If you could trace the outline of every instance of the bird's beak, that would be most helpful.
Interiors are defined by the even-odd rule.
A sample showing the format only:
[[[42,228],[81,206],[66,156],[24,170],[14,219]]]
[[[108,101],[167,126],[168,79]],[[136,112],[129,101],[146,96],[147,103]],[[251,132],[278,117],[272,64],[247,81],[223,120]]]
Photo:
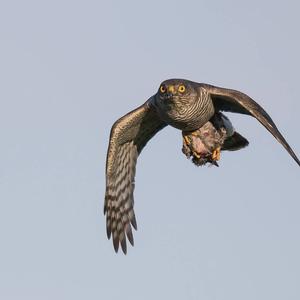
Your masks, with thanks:
[[[167,87],[167,93],[164,94],[164,98],[167,100],[171,99],[173,97],[175,90],[174,86],[172,85],[171,85]]]
[[[168,93],[173,94],[175,90],[174,86],[173,85],[169,85],[171,86],[168,86],[167,91],[168,89]]]

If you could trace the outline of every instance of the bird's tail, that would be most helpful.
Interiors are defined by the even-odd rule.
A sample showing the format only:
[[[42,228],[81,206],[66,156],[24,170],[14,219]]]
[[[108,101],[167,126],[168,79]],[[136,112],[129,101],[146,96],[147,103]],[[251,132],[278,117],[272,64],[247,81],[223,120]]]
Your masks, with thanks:
[[[245,147],[249,144],[248,140],[238,133],[239,132],[234,132],[234,134],[226,139],[223,144],[221,150],[223,150],[234,151],[239,150]]]

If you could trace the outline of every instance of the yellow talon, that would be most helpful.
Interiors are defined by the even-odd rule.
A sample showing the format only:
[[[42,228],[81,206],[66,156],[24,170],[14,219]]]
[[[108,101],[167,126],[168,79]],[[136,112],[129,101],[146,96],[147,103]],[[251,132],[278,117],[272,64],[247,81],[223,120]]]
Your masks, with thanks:
[[[183,141],[184,145],[185,145],[190,148],[189,146],[191,145],[191,139],[190,137],[191,135],[196,136],[196,135],[192,133],[188,135],[186,135],[182,134],[183,138]],[[201,158],[201,154],[200,156],[197,152],[193,151],[192,152],[193,156],[194,156],[199,159]]]
[[[186,145],[190,145],[190,141],[187,136],[183,136],[184,142]]]
[[[220,160],[221,147],[217,147],[214,151],[213,149],[212,158],[212,160],[216,161]]]
[[[193,154],[196,158],[200,159],[201,157],[197,152],[193,152]]]

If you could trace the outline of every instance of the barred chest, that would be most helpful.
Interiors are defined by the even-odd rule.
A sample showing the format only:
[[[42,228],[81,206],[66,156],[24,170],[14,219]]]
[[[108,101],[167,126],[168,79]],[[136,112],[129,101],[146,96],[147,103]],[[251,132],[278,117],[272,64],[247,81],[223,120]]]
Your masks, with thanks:
[[[168,103],[159,101],[155,101],[155,107],[161,119],[165,121],[168,124],[180,130],[185,131],[190,131],[195,130],[203,126],[207,122],[208,122],[215,112],[214,107],[210,98],[201,96],[196,99],[192,101],[194,99],[180,99],[177,101],[173,101]]]

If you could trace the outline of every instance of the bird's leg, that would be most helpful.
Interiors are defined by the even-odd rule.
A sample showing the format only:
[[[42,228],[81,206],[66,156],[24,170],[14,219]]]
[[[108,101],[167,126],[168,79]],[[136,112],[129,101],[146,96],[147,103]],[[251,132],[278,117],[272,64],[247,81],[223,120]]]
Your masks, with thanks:
[[[182,152],[189,158],[191,157],[192,153],[190,147],[190,143],[191,143],[188,137],[186,136],[182,133],[183,141]]]
[[[197,132],[192,132],[188,134],[186,134],[182,132],[183,140],[183,149],[189,149],[189,151],[188,152],[194,156],[199,159],[201,157],[195,150],[193,146],[193,140],[192,142],[193,137],[191,136],[198,137],[196,133]],[[185,151],[184,152],[185,154]]]
[[[187,146],[189,146],[191,142],[190,141],[188,137],[188,136],[183,134],[183,143]]]
[[[218,147],[217,148],[213,150],[212,155],[211,157],[213,161],[217,161],[220,160],[221,147],[220,146]]]

